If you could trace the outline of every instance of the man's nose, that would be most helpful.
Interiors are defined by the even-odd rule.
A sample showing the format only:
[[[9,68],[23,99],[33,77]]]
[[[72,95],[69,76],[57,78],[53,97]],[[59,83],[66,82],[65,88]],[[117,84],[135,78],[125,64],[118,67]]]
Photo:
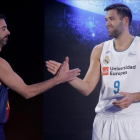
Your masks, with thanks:
[[[7,28],[7,34],[10,35],[10,32]]]
[[[110,24],[112,23],[108,20],[107,22],[106,20],[106,26],[112,25]]]

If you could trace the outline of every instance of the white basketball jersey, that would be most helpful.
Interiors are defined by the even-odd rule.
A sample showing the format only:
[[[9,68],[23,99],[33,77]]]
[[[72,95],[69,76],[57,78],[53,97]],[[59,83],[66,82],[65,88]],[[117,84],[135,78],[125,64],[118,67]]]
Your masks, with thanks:
[[[128,49],[124,51],[116,51],[114,48],[114,41],[113,39],[105,42],[102,51],[100,59],[101,66],[102,80],[102,88],[101,86],[99,101],[95,109],[96,113],[110,113],[124,115],[132,115],[139,114],[140,116],[140,102],[134,103],[131,104],[128,108],[124,109],[120,109],[112,104],[114,100],[115,101],[123,98],[123,96],[117,93],[120,92],[128,92],[134,94],[132,93],[140,92],[140,37],[135,37],[132,42]]]

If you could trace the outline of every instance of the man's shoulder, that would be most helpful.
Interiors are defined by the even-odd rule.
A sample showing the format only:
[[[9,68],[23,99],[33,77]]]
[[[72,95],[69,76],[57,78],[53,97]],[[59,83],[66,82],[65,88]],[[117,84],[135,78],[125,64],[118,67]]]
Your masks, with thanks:
[[[0,58],[0,62],[3,63],[7,61],[1,57]]]
[[[113,39],[109,39],[111,40],[108,40],[99,44],[94,47],[94,50],[95,48],[97,52],[102,52],[102,50],[105,46],[106,49],[106,46],[110,46],[110,44],[112,44]]]
[[[105,42],[103,42],[99,44],[94,47],[92,53],[92,57],[95,58],[99,59],[101,54],[104,43]]]
[[[9,65],[7,61],[1,57],[0,58],[0,67],[3,67],[5,65]]]
[[[103,41],[102,43],[101,43],[97,45],[93,48],[93,51],[97,53],[101,53],[104,43]]]
[[[103,42],[99,44],[94,47],[94,49],[99,50],[101,50],[104,44],[104,42]]]

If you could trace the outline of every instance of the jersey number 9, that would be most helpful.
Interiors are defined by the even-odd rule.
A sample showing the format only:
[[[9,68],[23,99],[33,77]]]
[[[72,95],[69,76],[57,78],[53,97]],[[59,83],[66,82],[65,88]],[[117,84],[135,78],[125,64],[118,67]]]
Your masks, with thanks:
[[[114,84],[114,88],[116,88],[116,90],[114,90],[114,94],[117,94],[119,91],[120,85],[120,81],[115,81]]]

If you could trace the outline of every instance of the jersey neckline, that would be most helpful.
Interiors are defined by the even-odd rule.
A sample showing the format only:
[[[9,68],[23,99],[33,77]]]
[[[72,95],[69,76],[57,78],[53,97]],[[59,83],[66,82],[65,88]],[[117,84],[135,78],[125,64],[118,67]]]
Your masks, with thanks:
[[[116,54],[121,54],[127,52],[131,47],[131,46],[133,43],[136,37],[135,35],[133,39],[131,42],[131,43],[128,48],[122,51],[117,51],[115,48],[114,43],[114,39],[112,39],[113,47],[113,52]]]

